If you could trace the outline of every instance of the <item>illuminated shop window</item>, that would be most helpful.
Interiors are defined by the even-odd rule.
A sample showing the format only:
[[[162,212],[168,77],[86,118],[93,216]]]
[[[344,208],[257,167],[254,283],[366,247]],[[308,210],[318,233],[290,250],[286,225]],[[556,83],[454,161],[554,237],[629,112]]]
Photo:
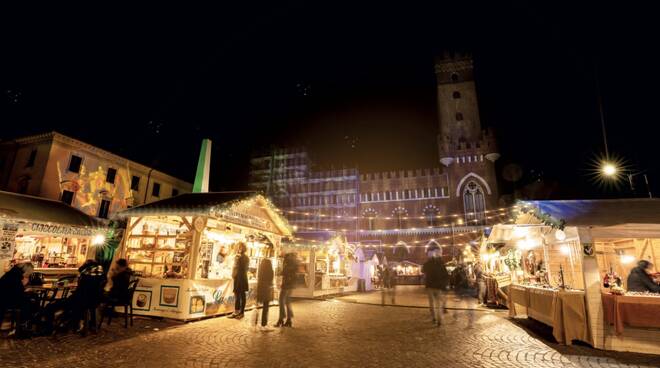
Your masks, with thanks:
[[[116,176],[117,170],[113,168],[108,168],[106,176],[106,182],[109,183],[114,184]]]
[[[74,155],[71,155],[70,162],[69,161],[68,171],[76,173],[79,173],[80,171],[81,166],[82,162],[82,157]]]
[[[74,192],[71,191],[63,190],[61,197],[61,201],[69,205],[71,205],[73,201],[74,196]]]

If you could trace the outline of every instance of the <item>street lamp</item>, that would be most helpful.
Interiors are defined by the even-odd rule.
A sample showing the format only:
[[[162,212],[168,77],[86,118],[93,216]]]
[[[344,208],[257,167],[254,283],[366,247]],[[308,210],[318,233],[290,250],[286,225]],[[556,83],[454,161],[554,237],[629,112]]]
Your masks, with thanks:
[[[617,174],[619,170],[614,164],[607,162],[606,162],[602,164],[601,170],[603,174],[607,177],[615,177]]]
[[[635,187],[634,189],[633,177],[641,174],[643,177],[646,185],[649,198],[653,198],[649,183],[648,178],[646,171],[636,172],[632,172],[628,170],[625,170],[614,163],[608,162],[603,162],[601,165],[600,171],[603,177],[612,179],[617,180],[625,172],[631,191],[634,195]]]

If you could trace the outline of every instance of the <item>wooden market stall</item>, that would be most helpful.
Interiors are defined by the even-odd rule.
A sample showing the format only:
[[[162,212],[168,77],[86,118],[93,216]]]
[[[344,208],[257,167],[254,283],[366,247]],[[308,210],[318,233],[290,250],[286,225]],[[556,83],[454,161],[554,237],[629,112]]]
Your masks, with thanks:
[[[294,241],[283,244],[284,251],[296,253],[300,264],[298,288],[294,289],[292,296],[309,298],[342,293],[346,291],[356,291],[360,272],[356,272],[354,265],[359,262],[353,249],[346,241],[345,236],[339,233],[328,231],[317,231],[315,232],[305,232],[297,233]]]
[[[397,283],[401,285],[422,285],[422,275],[421,270],[422,266],[416,263],[405,260],[401,262],[391,262],[393,270],[397,273]]]
[[[104,223],[62,202],[26,195],[0,191],[0,276],[16,262],[32,262],[36,271],[42,273],[48,280],[71,274],[77,275],[78,268],[86,259],[95,257],[94,246],[102,246],[108,229]]]
[[[216,193],[189,193],[122,211],[117,216],[128,219],[127,229],[121,249],[121,256],[127,258],[132,269],[142,274],[133,302],[134,312],[138,314],[186,320],[232,312],[234,308],[232,269],[239,242],[246,244],[250,260],[248,273],[250,288],[247,300],[248,307],[254,303],[258,263],[265,257],[272,258],[274,269],[278,267],[278,254],[283,237],[290,237],[292,233],[287,221],[266,198],[253,192],[220,192]]]
[[[660,294],[627,292],[627,276],[639,260],[648,260],[657,266],[660,259],[660,201],[652,199],[622,199],[616,200],[544,201],[526,202],[519,206],[519,212],[514,225],[496,225],[489,238],[493,242],[515,243],[522,254],[519,265],[521,269],[511,273],[512,283],[509,294],[512,315],[524,314],[553,326],[553,334],[557,340],[568,344],[573,340],[580,340],[602,349],[660,354]],[[536,253],[534,262],[525,258],[532,252]],[[539,267],[539,255],[543,265]]]

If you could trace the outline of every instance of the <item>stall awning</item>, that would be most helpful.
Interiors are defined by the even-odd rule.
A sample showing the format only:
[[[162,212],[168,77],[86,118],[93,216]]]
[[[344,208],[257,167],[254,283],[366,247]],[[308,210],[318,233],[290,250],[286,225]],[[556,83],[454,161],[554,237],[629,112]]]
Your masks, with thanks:
[[[0,218],[25,221],[66,225],[80,227],[106,227],[103,222],[86,214],[79,210],[59,201],[9,192],[0,191]]]

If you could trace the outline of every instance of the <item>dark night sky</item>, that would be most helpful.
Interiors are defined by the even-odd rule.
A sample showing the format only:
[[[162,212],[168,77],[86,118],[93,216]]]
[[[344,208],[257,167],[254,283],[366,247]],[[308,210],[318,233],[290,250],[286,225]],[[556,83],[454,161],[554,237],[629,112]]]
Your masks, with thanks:
[[[433,56],[445,50],[465,50],[475,54],[482,123],[496,128],[502,155],[500,166],[512,162],[521,165],[525,174],[521,184],[531,181],[541,171],[544,182],[555,189],[548,194],[554,198],[613,196],[629,194],[597,186],[589,177],[590,161],[603,150],[593,69],[598,62],[610,150],[626,158],[635,169],[647,169],[656,194],[660,195],[660,176],[656,133],[660,57],[654,54],[659,28],[650,8],[598,5],[542,5],[517,1],[486,5],[478,3],[388,6],[384,2],[344,5],[340,2],[299,2],[262,6],[258,5],[208,8],[88,9],[5,9],[2,14],[0,86],[4,95],[0,107],[1,139],[56,130],[189,180],[193,178],[201,137],[214,139],[212,190],[244,189],[250,152],[274,144],[306,145],[323,168],[357,164],[364,171],[437,166],[435,136],[437,129]],[[512,190],[505,182],[502,191]]]

